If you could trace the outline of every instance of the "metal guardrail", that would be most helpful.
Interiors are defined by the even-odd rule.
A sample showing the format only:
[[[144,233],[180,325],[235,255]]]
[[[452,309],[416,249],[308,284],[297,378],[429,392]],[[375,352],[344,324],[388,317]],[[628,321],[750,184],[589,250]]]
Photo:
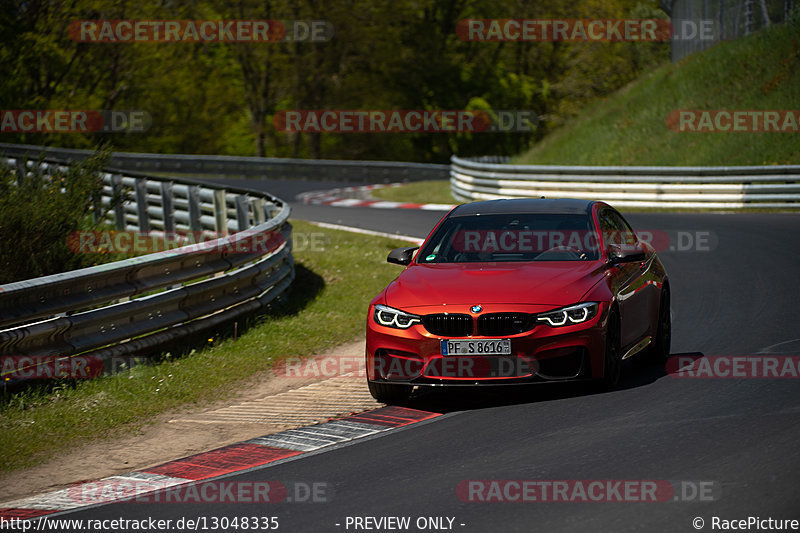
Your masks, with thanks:
[[[449,165],[397,162],[321,160],[276,158],[196,155],[180,155],[114,152],[108,163],[110,167],[128,171],[235,176],[357,182],[370,183],[448,179]],[[92,151],[23,145],[0,144],[0,154],[24,156],[35,159],[44,151],[47,157],[64,161],[85,159],[92,155]]]
[[[452,157],[450,176],[451,190],[454,196],[462,201],[528,197],[565,197],[606,201],[618,207],[702,209],[800,209],[800,166],[676,167],[646,167],[519,165],[502,164],[509,159],[498,157],[467,159]]]
[[[695,52],[707,49],[723,41],[741,38],[767,27],[790,20],[790,14],[795,4],[794,0],[661,0],[661,7],[670,14],[672,26],[677,35],[671,42],[671,60],[676,62]]]
[[[153,351],[217,325],[248,315],[268,305],[287,290],[294,278],[289,204],[271,195],[245,189],[216,186],[178,179],[159,179],[136,173],[114,170],[103,173],[103,203],[108,206],[112,195],[125,188],[132,192],[130,200],[109,213],[117,229],[157,234],[191,232],[202,235],[202,244],[161,251],[121,261],[33,279],[0,285],[0,357],[24,357],[34,365],[53,365],[55,359],[81,356],[107,362],[114,357]],[[38,155],[26,162],[2,149],[4,160],[22,174],[38,163]],[[48,156],[43,165],[61,165],[67,161]]]
[[[25,356],[35,360],[91,355],[103,359],[151,350],[260,309],[285,292],[294,278],[289,206],[278,198],[251,190],[216,186],[179,178],[158,178],[131,170],[108,170],[104,175],[103,204],[110,205],[110,198],[124,189],[131,191],[132,201],[116,206],[110,214],[117,229],[149,233],[204,232],[218,236],[202,250],[180,248],[56,275],[0,285],[0,356]],[[619,207],[729,209],[765,208],[800,209],[800,166],[734,167],[608,167],[508,165],[504,157],[452,158],[450,166],[397,163],[298,161],[208,156],[163,156],[155,154],[114,154],[113,164],[162,171],[294,177],[337,179],[379,181],[441,178],[442,169],[448,169],[453,195],[465,201],[515,197],[567,197],[606,200]],[[0,154],[22,174],[39,161],[42,147],[0,144]],[[87,151],[46,149],[43,165],[61,165],[89,156]],[[270,243],[268,248],[236,252],[244,241]]]

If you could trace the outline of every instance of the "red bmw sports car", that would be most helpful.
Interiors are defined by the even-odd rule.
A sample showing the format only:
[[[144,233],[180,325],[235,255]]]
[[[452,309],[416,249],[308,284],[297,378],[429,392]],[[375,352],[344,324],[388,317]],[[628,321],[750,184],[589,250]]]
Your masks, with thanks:
[[[640,240],[620,213],[603,202],[567,199],[517,199],[476,202],[456,207],[438,223],[421,247],[393,249],[387,261],[407,266],[403,272],[369,303],[366,358],[369,391],[379,402],[394,403],[407,399],[415,386],[500,385],[575,380],[593,380],[603,388],[613,388],[619,383],[623,360],[642,352],[662,361],[669,355],[671,330],[669,281],[664,267],[650,244]]]

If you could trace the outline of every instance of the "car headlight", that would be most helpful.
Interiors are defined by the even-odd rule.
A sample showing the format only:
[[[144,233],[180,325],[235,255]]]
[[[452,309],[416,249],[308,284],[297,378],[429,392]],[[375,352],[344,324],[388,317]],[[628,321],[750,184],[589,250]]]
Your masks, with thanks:
[[[401,329],[406,329],[415,324],[421,322],[420,317],[416,315],[411,314],[389,307],[381,305],[375,305],[374,318],[375,322],[383,326]]]
[[[546,322],[552,327],[557,327],[574,324],[582,323],[596,316],[600,305],[596,302],[584,302],[544,313],[537,314],[537,321]]]

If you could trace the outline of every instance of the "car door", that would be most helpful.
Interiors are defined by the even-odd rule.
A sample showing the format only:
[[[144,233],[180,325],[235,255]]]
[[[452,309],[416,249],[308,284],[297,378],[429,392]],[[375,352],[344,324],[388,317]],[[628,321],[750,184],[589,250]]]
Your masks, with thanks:
[[[647,261],[639,262],[621,263],[611,267],[611,288],[617,298],[620,313],[621,331],[621,344],[623,349],[630,347],[646,335],[649,330],[649,318],[651,314],[649,310],[650,290],[645,277]],[[635,247],[639,245],[636,235],[621,215],[610,207],[605,207],[599,213],[599,220],[607,256],[613,247]]]

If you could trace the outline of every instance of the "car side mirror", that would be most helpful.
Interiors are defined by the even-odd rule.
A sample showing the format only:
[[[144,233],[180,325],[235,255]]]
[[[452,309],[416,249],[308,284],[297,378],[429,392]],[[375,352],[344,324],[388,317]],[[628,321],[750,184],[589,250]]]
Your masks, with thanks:
[[[622,246],[612,245],[609,250],[609,264],[614,265],[624,263],[643,261],[646,259],[646,254],[640,246]]]
[[[420,247],[404,247],[391,250],[387,257],[387,262],[402,265],[407,265],[411,263],[414,252]]]

